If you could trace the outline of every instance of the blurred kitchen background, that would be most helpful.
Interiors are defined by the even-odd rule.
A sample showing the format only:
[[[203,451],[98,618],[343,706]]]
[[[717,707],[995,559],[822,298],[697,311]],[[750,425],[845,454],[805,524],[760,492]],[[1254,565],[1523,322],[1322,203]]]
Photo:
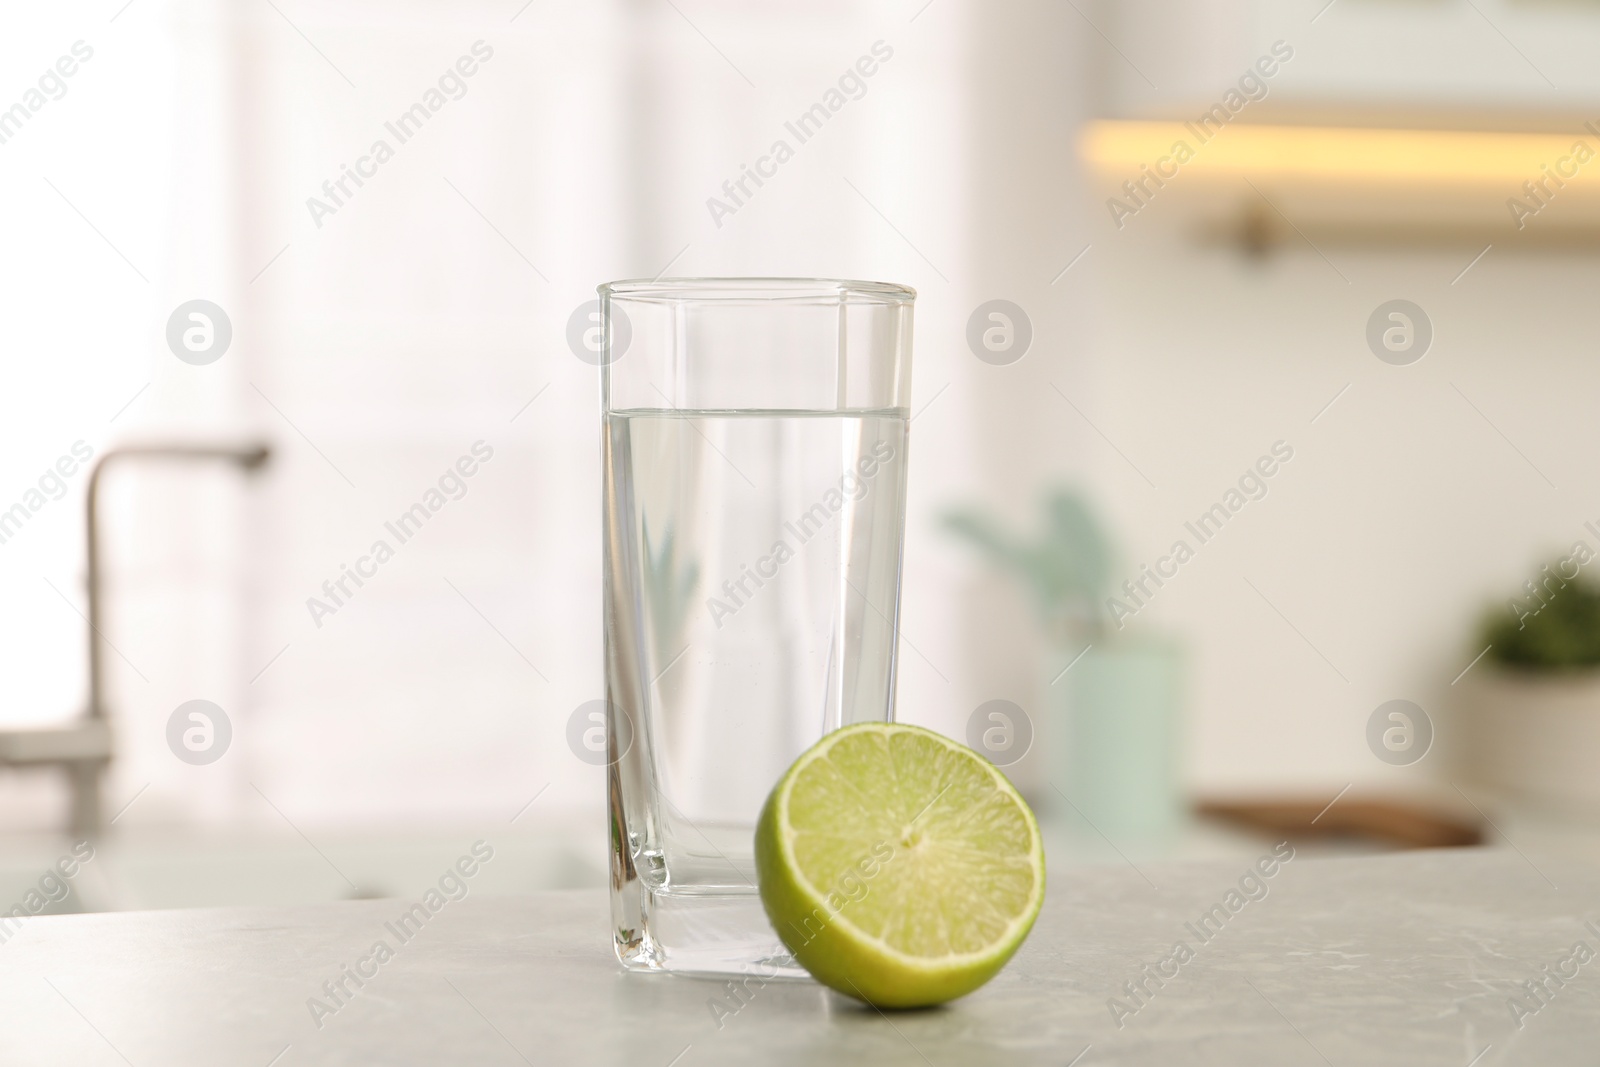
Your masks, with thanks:
[[[18,899],[73,839],[73,778],[49,759],[112,756],[100,782],[98,845],[60,909],[286,902],[414,891],[479,836],[501,850],[483,891],[603,884],[603,771],[568,745],[573,710],[602,696],[597,372],[567,340],[597,282],[632,276],[790,275],[882,279],[918,289],[898,717],[964,738],[1025,727],[1032,740],[1006,766],[1049,818],[1057,863],[1257,852],[1283,832],[1315,850],[1508,841],[1538,862],[1600,852],[1600,643],[1578,560],[1557,580],[1537,570],[1600,548],[1593,295],[1600,283],[1600,88],[1600,5],[1578,0],[927,0],[746,4],[722,1],[99,0],[90,4],[9,6],[1,16],[0,469],[0,891]],[[90,706],[85,505],[92,462],[126,445],[270,446],[263,466],[129,457],[107,467],[99,500],[103,735],[70,728]],[[479,441],[493,451],[460,491],[331,613],[308,610],[380,537]],[[187,763],[168,742],[174,709],[194,699],[221,707],[232,737],[213,763]],[[168,319],[195,299],[223,309],[232,337],[212,363],[175,356]],[[1098,587],[1052,513],[1098,531],[1106,550]],[[726,189],[782,139],[794,153],[734,201]],[[829,116],[802,144],[787,127],[821,101]],[[1228,515],[1209,539],[1186,528],[1220,501]],[[1550,631],[1528,648],[1512,598]],[[420,101],[429,113],[397,136],[388,127]],[[1108,596],[1137,611],[1108,623]],[[1163,565],[1180,539],[1194,557]]]

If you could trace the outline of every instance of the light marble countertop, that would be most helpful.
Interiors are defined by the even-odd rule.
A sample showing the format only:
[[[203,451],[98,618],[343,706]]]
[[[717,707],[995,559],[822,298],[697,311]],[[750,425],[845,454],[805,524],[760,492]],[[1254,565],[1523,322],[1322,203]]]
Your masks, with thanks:
[[[1600,1033],[1600,955],[1579,961],[1574,945],[1600,953],[1600,870],[1484,848],[1330,860],[1298,857],[1229,899],[1249,870],[1248,861],[1068,868],[1056,874],[1039,925],[1011,965],[983,990],[938,1010],[883,1015],[804,982],[755,986],[740,1006],[716,980],[623,973],[611,955],[604,893],[585,889],[509,898],[474,895],[448,904],[402,945],[388,927],[408,905],[391,899],[307,906],[71,915],[34,918],[0,947],[0,1064],[272,1066],[626,1063],[630,1067],[698,1067],[716,1064],[1217,1064],[1448,1065],[1591,1063]],[[381,939],[398,946],[376,974],[318,1025],[307,1002],[341,973]],[[1522,983],[1564,971],[1575,976],[1548,984],[1540,1010]],[[1228,917],[1204,940],[1192,928],[1215,905]],[[1136,1001],[1123,987],[1142,980],[1148,993]]]

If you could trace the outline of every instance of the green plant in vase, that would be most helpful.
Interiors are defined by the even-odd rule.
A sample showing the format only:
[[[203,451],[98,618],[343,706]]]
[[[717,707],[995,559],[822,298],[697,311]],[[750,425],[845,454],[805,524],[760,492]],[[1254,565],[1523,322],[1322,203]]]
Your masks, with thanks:
[[[1081,648],[1103,634],[1105,618],[1101,607],[1110,587],[1111,551],[1104,532],[1085,501],[1074,492],[1056,488],[1044,499],[1044,522],[1038,536],[1029,538],[1004,529],[997,521],[974,509],[953,509],[942,517],[945,527],[982,551],[990,562],[1020,579],[1031,595],[1047,636],[1059,646]]]
[[[1521,595],[1511,599],[1509,612],[1501,606],[1486,611],[1478,626],[1475,645],[1484,664],[1474,669],[1475,659],[1450,683],[1458,717],[1453,724],[1466,775],[1497,791],[1564,812],[1600,813],[1600,777],[1594,769],[1600,761],[1600,583],[1581,572],[1595,557],[1587,542],[1576,542],[1569,557],[1555,559],[1522,584]]]
[[[1177,643],[1149,632],[1129,636],[1111,628],[1105,607],[1112,584],[1113,557],[1109,539],[1088,503],[1078,493],[1060,487],[1047,493],[1037,534],[1017,533],[975,508],[952,509],[943,515],[943,527],[978,549],[991,564],[1022,582],[1034,604],[1045,637],[1056,652],[1044,689],[1053,713],[1047,726],[1046,763],[1052,794],[1058,791],[1092,824],[1108,835],[1149,839],[1167,836],[1180,821],[1182,808],[1178,779],[1177,721],[1181,687],[1181,665]]]
[[[1523,587],[1528,594],[1526,601],[1512,601],[1512,612],[1494,610],[1487,613],[1481,625],[1482,643],[1489,647],[1488,659],[1514,671],[1541,672],[1579,671],[1600,667],[1600,586],[1578,577],[1572,558],[1551,563]],[[1570,570],[1574,577],[1563,577]]]

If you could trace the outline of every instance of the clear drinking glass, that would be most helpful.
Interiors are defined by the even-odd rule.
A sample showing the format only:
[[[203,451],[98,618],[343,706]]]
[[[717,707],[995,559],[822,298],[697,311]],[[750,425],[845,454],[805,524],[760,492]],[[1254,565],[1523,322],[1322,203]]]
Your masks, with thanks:
[[[714,973],[804,974],[774,934],[759,903],[753,860],[753,830],[765,797],[791,763],[826,732],[854,722],[892,720],[905,496],[913,290],[883,283],[787,279],[621,281],[601,286],[604,448],[605,634],[611,887],[616,952],[629,968]]]

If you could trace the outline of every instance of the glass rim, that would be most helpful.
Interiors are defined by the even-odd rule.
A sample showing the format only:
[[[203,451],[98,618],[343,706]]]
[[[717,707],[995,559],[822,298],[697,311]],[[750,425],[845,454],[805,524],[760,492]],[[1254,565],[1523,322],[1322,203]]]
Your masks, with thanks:
[[[603,283],[596,288],[603,300],[612,298],[663,303],[683,302],[794,301],[815,300],[828,303],[851,300],[888,305],[913,303],[916,291],[908,286],[876,281],[783,277],[697,277],[693,278],[628,279]]]

